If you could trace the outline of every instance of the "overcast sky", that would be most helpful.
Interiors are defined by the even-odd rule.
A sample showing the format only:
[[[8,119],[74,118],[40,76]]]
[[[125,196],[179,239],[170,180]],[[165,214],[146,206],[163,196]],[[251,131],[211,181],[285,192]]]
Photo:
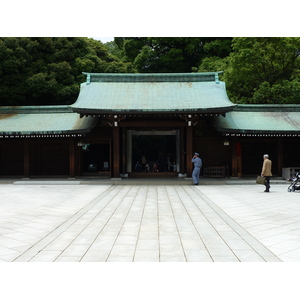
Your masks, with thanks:
[[[293,9],[295,1],[288,0],[283,3],[273,3],[269,1],[253,0],[242,5],[240,1],[234,0],[225,1],[219,0],[201,2],[201,9],[192,1],[187,1],[179,5],[173,5],[171,11],[169,1],[159,1],[155,0],[145,9],[132,9],[136,1],[109,1],[105,2],[90,0],[88,12],[83,8],[79,1],[57,0],[44,4],[40,1],[32,0],[25,1],[15,0],[2,2],[1,7],[2,14],[0,20],[0,36],[68,36],[79,37],[104,36],[99,39],[104,42],[110,41],[108,37],[112,35],[116,37],[135,36],[145,37],[158,36],[179,37],[186,36],[190,37],[203,36],[221,37],[228,36],[299,36],[299,9]]]

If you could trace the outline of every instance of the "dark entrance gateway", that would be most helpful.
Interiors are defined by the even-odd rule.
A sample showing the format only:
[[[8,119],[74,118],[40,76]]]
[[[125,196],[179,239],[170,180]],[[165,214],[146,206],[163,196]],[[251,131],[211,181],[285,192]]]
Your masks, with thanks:
[[[172,130],[166,131],[164,130],[148,131],[128,130],[127,135],[130,142],[127,147],[127,162],[128,160],[127,168],[128,172],[135,173],[134,176],[143,176],[147,173],[171,173],[170,176],[178,173],[180,164],[179,151],[179,136],[177,130]]]

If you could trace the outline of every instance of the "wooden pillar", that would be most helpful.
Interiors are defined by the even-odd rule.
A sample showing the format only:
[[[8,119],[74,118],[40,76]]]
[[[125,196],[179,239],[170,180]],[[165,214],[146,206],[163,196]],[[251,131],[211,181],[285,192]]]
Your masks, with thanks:
[[[238,177],[242,177],[242,149],[240,141],[239,143],[238,141],[236,145],[237,151],[236,149],[237,161],[237,175]]]
[[[186,169],[187,177],[191,177],[192,176],[193,166],[191,162],[191,160],[193,156],[193,127],[191,126],[187,126],[186,129]]]
[[[69,157],[70,161],[69,162],[69,176],[72,178],[76,177],[75,176],[75,145],[74,138],[70,138],[69,143]]]
[[[234,141],[236,140],[232,141],[232,171],[231,176],[233,177],[237,177],[237,163],[236,146],[236,141]]]
[[[119,178],[120,176],[120,138],[119,127],[117,126],[113,126],[113,139],[112,156],[113,160],[112,175],[113,178]],[[116,123],[115,125],[117,125]]]
[[[278,172],[277,176],[280,177],[282,176],[283,160],[283,150],[282,137],[279,137],[278,140],[277,147],[278,151],[277,160]]]
[[[132,134],[131,130],[127,130],[127,136],[126,153],[127,154],[126,161],[126,172],[131,173],[132,171]]]
[[[30,170],[29,172],[30,166],[30,162],[29,147],[29,143],[28,139],[24,141],[24,176],[25,178],[29,178],[30,176]]]
[[[78,144],[78,140],[75,140],[74,138],[74,146],[75,152],[74,150],[75,156],[75,177],[78,176],[80,176],[82,172],[82,159],[81,155],[82,151],[82,147],[79,147]]]
[[[179,172],[184,173],[186,173],[185,163],[185,154],[184,156],[185,150],[185,146],[184,148],[185,142],[184,138],[185,136],[184,129],[185,129],[184,127],[180,127],[180,134],[179,132],[180,142],[179,150],[180,156],[180,165]]]
[[[242,155],[241,146],[240,142],[234,141],[233,140],[232,151],[232,177],[241,177],[242,175]]]
[[[127,173],[127,168],[126,170],[127,163],[126,156],[127,152],[126,151],[127,147],[126,142],[126,130],[123,126],[122,131],[122,172],[123,174]]]

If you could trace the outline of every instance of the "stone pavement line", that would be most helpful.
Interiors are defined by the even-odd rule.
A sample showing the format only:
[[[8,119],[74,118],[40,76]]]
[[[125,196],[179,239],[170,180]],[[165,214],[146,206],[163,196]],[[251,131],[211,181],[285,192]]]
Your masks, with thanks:
[[[157,188],[149,185],[145,185],[139,190],[140,194],[136,198],[137,203],[135,207],[140,209],[139,229],[137,235],[137,242],[134,247],[134,251],[132,261],[135,262],[159,262],[160,256],[159,229],[159,206],[158,193]]]
[[[143,222],[144,216],[147,216],[146,201],[149,194],[149,190],[148,186],[138,186],[132,185],[125,196],[123,201],[127,202],[127,206],[121,205],[119,219],[121,218],[122,220],[117,228],[117,234],[114,240],[111,250],[109,251],[107,259],[104,261],[111,262],[132,262],[141,259],[144,253],[141,249],[141,239],[138,238],[142,235]],[[113,217],[110,221],[113,225],[116,221]],[[151,246],[154,251],[155,245],[151,244]],[[85,256],[82,261],[86,260]],[[148,240],[151,243],[152,241]]]
[[[86,205],[71,217],[50,233],[26,251],[13,260],[15,262],[25,262],[29,261],[36,255],[40,252],[50,243],[61,234],[77,220],[82,216],[92,207],[108,194],[115,188],[111,187],[110,187],[94,199],[88,204]]]
[[[179,221],[177,217],[176,210],[177,207],[181,210],[179,197],[175,197],[172,193],[176,190],[169,186],[157,186],[158,215],[159,227],[158,231],[159,235],[159,261],[164,262],[173,261],[186,262],[188,259],[184,250],[184,246],[180,234],[180,226]],[[183,214],[181,213],[180,217],[182,218]]]
[[[200,190],[201,188],[198,187],[194,189],[194,192],[202,198],[202,200],[206,202],[236,233],[238,233],[241,238],[250,245],[252,249],[256,251],[263,259],[264,261],[269,262],[281,262],[282,260],[280,259],[272,252],[240,225],[235,221],[224,211]],[[236,250],[232,249],[233,252],[236,252]],[[220,232],[221,238],[222,236],[222,232]]]

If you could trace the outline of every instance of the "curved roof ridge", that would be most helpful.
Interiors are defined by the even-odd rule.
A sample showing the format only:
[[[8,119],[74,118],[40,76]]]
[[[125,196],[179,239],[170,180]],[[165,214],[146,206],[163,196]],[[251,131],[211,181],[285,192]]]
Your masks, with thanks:
[[[84,75],[87,75],[87,83],[94,82],[196,82],[215,81],[219,81],[219,74],[223,73],[223,71],[216,72],[191,73],[93,73],[83,72]]]

